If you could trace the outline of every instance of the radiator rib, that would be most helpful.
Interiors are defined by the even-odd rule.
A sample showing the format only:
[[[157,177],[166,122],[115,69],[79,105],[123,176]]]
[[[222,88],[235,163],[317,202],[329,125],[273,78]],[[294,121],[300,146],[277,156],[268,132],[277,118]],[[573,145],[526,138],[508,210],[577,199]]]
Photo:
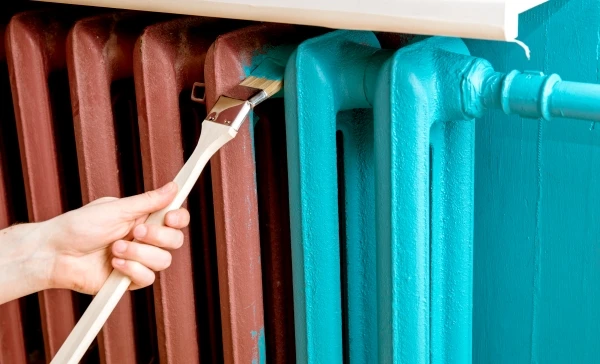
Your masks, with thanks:
[[[467,57],[468,51],[462,40],[434,37],[399,50],[391,56],[380,59],[378,76],[371,72],[369,100],[374,100],[375,131],[376,153],[388,157],[375,160],[376,180],[390,182],[377,184],[378,225],[377,229],[378,251],[378,317],[380,332],[379,352],[401,361],[445,363],[450,362],[471,363],[471,328],[473,268],[472,263],[474,136],[474,122],[463,113],[460,95],[461,81],[455,76],[464,64],[453,60]],[[438,88],[456,91],[442,93],[435,101],[430,97]],[[392,212],[390,225],[383,224],[383,213]],[[409,109],[403,105],[415,105]]]
[[[17,138],[9,84],[4,45],[5,26],[0,24],[0,229],[4,229],[16,222],[26,222],[27,215],[20,214],[18,209],[25,206],[25,200],[22,188],[22,173],[20,165],[19,151],[16,142]],[[22,323],[21,303],[24,299],[13,301],[0,305],[0,363],[9,363],[22,364],[26,363],[26,353],[24,333]]]
[[[42,221],[60,214],[81,204],[73,138],[68,96],[65,53],[65,44],[67,33],[74,20],[72,15],[33,11],[19,14],[13,17],[7,28],[7,56],[22,160],[26,194],[30,221]],[[39,293],[46,356],[48,360],[54,356],[74,325],[78,310],[73,300],[73,294],[67,290],[47,290]],[[56,85],[62,90],[50,89]]]
[[[245,122],[234,140],[220,150],[210,161],[213,189],[215,216],[218,269],[220,294],[224,362],[228,364],[257,361],[265,354],[262,284],[256,184],[247,182],[255,180],[254,162],[251,150],[252,143],[249,128],[250,122]],[[219,94],[239,83],[244,74],[238,57],[239,53],[229,49],[228,41],[242,38],[248,30],[245,29],[219,37],[208,52],[205,68],[207,110],[212,108]]]
[[[194,82],[204,80],[204,60],[209,46],[219,33],[232,27],[231,23],[199,18],[185,18],[149,26],[138,41],[134,54],[135,76],[145,189],[156,188],[173,179],[197,143],[201,123],[206,113],[204,106],[191,104],[190,93]],[[154,285],[157,328],[161,363],[198,363],[202,356],[203,362],[218,363],[221,359],[218,296],[214,282],[214,263],[210,257],[214,247],[214,226],[209,193],[210,170],[206,169],[187,201],[186,206],[190,210],[192,221],[188,232],[186,228],[184,246],[173,253],[173,262],[169,269],[157,275],[157,280]]]
[[[259,116],[259,126],[255,131],[253,122],[248,121],[243,125],[234,141],[222,148],[211,161],[217,233],[217,246],[225,363],[264,362],[286,363],[294,359],[294,346],[291,338],[293,323],[288,316],[291,294],[285,266],[288,223],[280,209],[287,205],[287,201],[274,202],[267,197],[259,202],[256,191],[269,191],[279,196],[286,178],[278,179],[275,184],[257,187],[257,181],[266,182],[277,178],[273,169],[282,156],[268,155],[261,145],[262,159],[259,163],[265,168],[264,174],[257,176],[254,153],[256,132],[262,132],[257,138],[268,143],[277,144],[271,138],[282,138],[284,134],[272,135],[284,131],[271,125],[283,122],[283,115],[274,107],[278,101],[271,100],[271,108],[259,107],[256,111],[258,115],[265,115],[264,120]],[[218,96],[233,89],[251,70],[252,64],[261,58],[269,49],[286,44],[292,47],[304,36],[296,27],[277,25],[256,25],[223,35],[217,39],[208,53],[205,68],[207,109],[214,104]],[[266,215],[259,219],[259,204]],[[263,294],[263,288],[273,296],[267,298]],[[265,309],[268,322],[264,322]],[[268,287],[263,287],[263,281],[268,283]]]
[[[351,85],[362,85],[363,72],[358,70],[378,47],[377,39],[367,33],[330,33],[302,43],[288,64],[285,77],[286,117],[290,187],[290,208],[292,232],[292,246],[297,354],[298,361],[311,363],[326,362],[342,362],[345,349],[350,355],[350,360],[358,362],[377,362],[374,299],[376,293],[374,285],[373,224],[374,206],[364,205],[361,210],[348,212],[348,220],[352,214],[360,214],[363,220],[353,219],[360,225],[351,227],[367,235],[354,234],[354,248],[350,245],[353,234],[347,233],[347,259],[352,258],[352,252],[362,253],[363,257],[347,263],[349,295],[355,285],[358,295],[347,304],[350,348],[342,348],[342,312],[339,220],[346,218],[338,213],[336,134],[339,119],[346,147],[357,140],[354,132],[348,133],[360,119],[346,113],[338,118],[338,111],[369,106],[359,87],[347,87]],[[365,149],[369,142],[368,123],[363,121],[362,137]],[[354,153],[350,148],[345,148],[345,159]],[[363,155],[362,165],[368,168],[368,157]],[[356,179],[348,177],[348,182],[357,183]],[[368,176],[364,175],[364,183],[368,185]],[[348,184],[347,194],[354,192]],[[352,165],[345,164],[345,169],[353,169]],[[361,273],[350,277],[353,270]],[[355,337],[362,340],[355,343]]]
[[[131,13],[107,14],[81,20],[75,24],[68,37],[67,56],[75,135],[83,200],[84,204],[105,196],[122,197],[143,192],[133,76],[133,49],[137,38],[145,26],[158,17]],[[144,303],[152,300],[152,289],[125,294],[98,335],[101,362],[109,364],[136,361],[136,325],[138,340],[138,353],[140,362],[151,362],[153,355],[153,314]]]

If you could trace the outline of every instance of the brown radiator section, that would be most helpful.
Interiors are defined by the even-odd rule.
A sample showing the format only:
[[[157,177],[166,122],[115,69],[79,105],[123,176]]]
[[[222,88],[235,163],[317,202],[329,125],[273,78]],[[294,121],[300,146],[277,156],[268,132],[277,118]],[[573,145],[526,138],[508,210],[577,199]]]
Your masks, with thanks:
[[[204,105],[193,105],[190,99],[191,91],[194,81],[203,79],[206,51],[219,33],[231,28],[234,24],[199,18],[184,18],[149,26],[139,39],[134,52],[135,75],[145,189],[156,188],[172,180],[192,152],[198,139],[201,123],[206,113]],[[214,264],[214,225],[209,184],[210,170],[206,169],[188,199],[186,206],[191,212],[191,227],[185,231],[185,241],[183,247],[173,253],[173,262],[171,268],[158,274],[154,287],[154,297],[160,357],[160,363],[199,363],[201,356],[206,363],[219,363],[221,359],[218,301]]]
[[[29,217],[30,221],[43,221],[80,206],[81,202],[68,93],[68,80],[66,69],[65,47],[67,34],[75,19],[71,14],[55,12],[33,11],[15,15],[8,25],[6,33],[6,49],[18,135]],[[56,353],[74,325],[79,311],[77,295],[67,290],[50,290],[39,293],[39,299],[44,337],[46,359],[50,359]]]
[[[67,61],[69,74],[75,137],[76,142],[83,203],[85,204],[104,196],[123,197],[143,192],[143,183],[137,127],[137,120],[133,74],[133,50],[136,40],[146,26],[157,20],[158,16],[143,15],[132,13],[115,13],[82,19],[76,23],[70,32],[67,42]],[[152,288],[125,294],[98,336],[101,362],[113,364],[138,361],[148,363],[154,359],[155,353],[151,350],[137,350],[135,346],[142,348],[153,348],[154,334],[153,316],[148,314],[148,309],[152,307]]]
[[[275,24],[254,24],[240,21],[44,4],[0,19],[0,169],[0,229],[17,222],[43,221],[103,197],[128,196],[161,186],[173,178],[194,149],[201,131],[201,123],[216,97],[239,83],[253,56],[272,46],[301,41],[304,33],[300,28]],[[283,99],[267,101],[256,110],[258,123],[246,123],[236,139],[208,165],[185,203],[192,216],[183,247],[173,252],[173,266],[158,274],[154,286],[125,294],[84,357],[81,363],[263,363],[294,363],[295,357]],[[0,305],[0,364],[46,363],[51,360],[93,297],[66,290],[49,290]],[[191,101],[192,86],[197,82],[206,83],[206,105]]]
[[[283,102],[279,100],[270,100],[256,110],[258,121],[256,129],[252,122],[245,122],[235,139],[219,151],[211,161],[215,202],[215,215],[217,230],[217,245],[225,359],[229,363],[258,362],[260,351],[266,347],[267,360],[279,363],[294,362],[293,301],[291,286],[291,263],[287,198],[287,186]],[[212,46],[207,57],[206,72],[206,100],[208,109],[213,106],[219,95],[226,93],[231,95],[236,85],[243,79],[253,57],[271,47],[300,42],[303,33],[297,27],[274,24],[252,26],[220,36]],[[257,176],[254,149],[260,169]],[[258,220],[259,209],[263,212]]]
[[[0,25],[0,156],[0,229],[4,229],[14,223],[27,221],[26,204],[23,187],[23,183],[16,129],[10,89],[4,44],[5,25]],[[23,324],[22,305],[26,304],[29,297],[0,305],[0,363],[9,362],[13,360],[20,362],[26,362],[27,356]]]

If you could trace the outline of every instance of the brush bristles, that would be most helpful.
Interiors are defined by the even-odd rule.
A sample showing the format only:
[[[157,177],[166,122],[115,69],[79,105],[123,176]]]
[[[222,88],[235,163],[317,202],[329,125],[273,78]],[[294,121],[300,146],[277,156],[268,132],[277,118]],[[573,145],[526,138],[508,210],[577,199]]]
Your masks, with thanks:
[[[283,83],[281,79],[277,80],[273,80],[254,76],[248,76],[240,85],[253,88],[259,89],[264,91],[267,95],[267,97],[271,97],[282,89]]]

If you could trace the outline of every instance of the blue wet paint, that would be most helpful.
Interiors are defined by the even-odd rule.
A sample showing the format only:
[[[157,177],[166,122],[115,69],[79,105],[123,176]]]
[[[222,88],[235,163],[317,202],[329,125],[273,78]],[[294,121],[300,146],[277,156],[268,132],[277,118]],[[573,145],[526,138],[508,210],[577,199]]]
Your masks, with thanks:
[[[265,44],[263,48],[255,50],[249,63],[244,65],[244,75],[241,76],[241,80],[251,74],[255,77],[260,77],[270,79],[277,79],[282,78],[288,58],[297,46],[297,44],[286,44],[275,46]],[[257,340],[258,354],[258,358],[252,360],[252,364],[262,364],[266,363],[266,344],[264,328],[262,328],[258,331],[251,331],[252,338]],[[250,113],[250,125],[249,130],[251,141],[252,155],[254,159],[256,158],[255,149],[255,128],[260,118],[254,113]],[[283,94],[283,90],[270,97],[281,97]]]
[[[285,71],[285,67],[290,56],[297,46],[297,44],[284,44],[276,46],[266,44],[263,48],[255,50],[249,63],[244,65],[244,78],[251,74],[256,77],[270,79],[280,79]],[[283,96],[283,91],[280,91],[271,97],[273,98],[278,98]]]
[[[253,359],[252,364],[265,364],[266,362],[266,348],[265,335],[264,328],[260,328],[259,332],[255,331],[251,331],[251,335],[252,339],[257,339],[258,351],[258,359]]]
[[[252,59],[250,63],[244,66],[244,71],[246,76],[250,75],[254,71],[266,60],[278,66],[285,67],[290,56],[297,46],[297,44],[285,44],[274,46],[266,44],[263,48],[255,50],[251,58]],[[270,70],[265,70],[266,73],[260,75],[266,75],[270,74]]]

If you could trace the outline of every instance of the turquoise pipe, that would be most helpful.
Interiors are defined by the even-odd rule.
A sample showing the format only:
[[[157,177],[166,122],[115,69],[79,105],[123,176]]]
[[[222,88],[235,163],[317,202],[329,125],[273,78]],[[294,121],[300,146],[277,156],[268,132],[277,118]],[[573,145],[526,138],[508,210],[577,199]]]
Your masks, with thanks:
[[[467,113],[471,113],[473,117],[482,117],[485,109],[499,109],[508,115],[515,114],[528,118],[550,120],[554,118],[567,118],[592,121],[600,121],[600,85],[587,83],[564,81],[556,74],[545,75],[536,71],[521,72],[514,70],[506,74],[494,71],[492,67],[487,61],[480,59],[474,59],[465,72],[465,81],[462,88]]]

